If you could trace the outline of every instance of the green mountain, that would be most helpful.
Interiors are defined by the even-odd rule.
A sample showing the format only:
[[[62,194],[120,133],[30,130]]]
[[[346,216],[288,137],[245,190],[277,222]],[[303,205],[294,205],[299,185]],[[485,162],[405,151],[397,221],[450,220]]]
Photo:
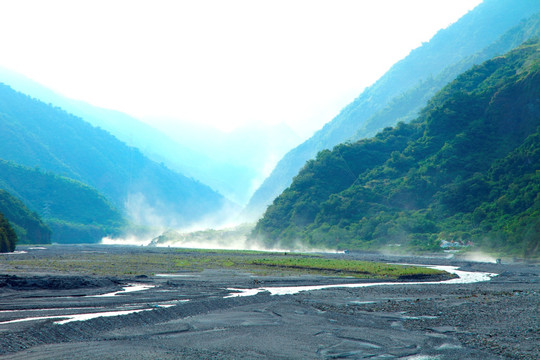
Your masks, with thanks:
[[[192,179],[175,172],[163,165],[151,161],[135,148],[129,147],[105,131],[92,126],[81,119],[56,108],[17,92],[6,86],[0,84],[0,158],[31,168],[35,167],[88,184],[107,197],[117,208],[121,209],[136,222],[153,225],[157,222],[166,226],[184,226],[212,214],[226,204],[225,199],[208,187]],[[14,189],[17,194],[22,189]]]
[[[5,219],[9,220],[10,225],[16,234],[18,244],[49,244],[51,241],[51,230],[44,223],[35,212],[30,211],[21,200],[17,199],[5,190],[0,190],[0,212]],[[5,249],[9,251],[14,251],[15,245],[12,240],[9,246],[5,247],[0,244],[0,253]],[[5,234],[9,234],[9,229],[7,229]]]
[[[34,230],[38,226],[42,228],[43,224],[32,226],[27,222],[18,221],[15,213],[4,208],[0,209],[15,226],[20,239],[20,243],[47,243],[52,241],[62,243],[82,243],[95,242],[108,235],[118,235],[125,229],[126,223],[120,211],[115,208],[107,199],[96,190],[80,182],[48,172],[44,172],[37,168],[29,168],[6,161],[0,159],[0,188],[5,189],[18,198],[32,210],[35,219],[39,215],[47,225],[48,229]],[[24,237],[22,229],[27,233]],[[50,234],[44,234],[45,230]]]
[[[278,163],[270,175],[256,191],[245,210],[246,214],[256,217],[262,214],[271,201],[286,188],[307,160],[314,158],[319,151],[332,148],[339,143],[356,140],[372,136],[385,127],[394,125],[399,121],[409,121],[417,116],[419,111],[435,93],[461,73],[474,65],[515,48],[531,37],[540,35],[539,16],[526,20],[540,11],[540,2],[533,0],[486,0],[447,29],[440,30],[429,42],[414,50],[405,58],[397,63],[382,77],[345,108],[331,121],[309,139],[286,154]]]
[[[309,161],[295,178],[291,186],[276,199],[256,226],[253,234],[263,239],[267,245],[291,246],[298,240],[312,245],[336,248],[362,248],[379,247],[390,244],[425,249],[438,249],[442,241],[472,242],[478,245],[528,256],[538,256],[540,248],[540,96],[540,40],[536,39],[503,56],[496,57],[464,73],[433,97],[417,119],[408,124],[402,122],[393,128],[387,128],[372,138],[337,146],[333,149],[320,152],[315,160]]]

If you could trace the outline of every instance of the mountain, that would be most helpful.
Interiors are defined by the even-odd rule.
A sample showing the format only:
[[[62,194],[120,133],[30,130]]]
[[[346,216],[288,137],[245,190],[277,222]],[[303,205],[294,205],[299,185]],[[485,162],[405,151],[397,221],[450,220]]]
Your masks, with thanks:
[[[137,149],[126,145],[104,130],[97,128],[59,108],[44,103],[15,91],[6,85],[0,84],[0,158],[31,168],[35,167],[85,183],[96,189],[110,200],[114,206],[120,209],[134,221],[140,224],[170,226],[186,226],[209,216],[228,204],[226,200],[207,186],[171,170],[162,164],[155,163],[146,157]]]
[[[271,174],[256,191],[245,209],[245,213],[255,218],[261,214],[277,195],[290,185],[293,178],[304,165],[307,160],[314,158],[319,151],[332,148],[339,143],[356,140],[374,135],[378,131],[399,121],[407,121],[416,117],[419,111],[434,94],[458,75],[474,64],[478,64],[494,56],[505,53],[538,33],[538,17],[529,21],[520,22],[540,11],[540,2],[533,0],[486,0],[448,28],[439,31],[429,42],[414,50],[405,58],[397,63],[382,77],[345,108],[331,121],[309,139],[286,154],[279,162]]]
[[[291,246],[298,240],[312,245],[336,248],[360,248],[379,247],[390,244],[415,248],[435,250],[444,242],[456,241],[534,257],[540,253],[540,115],[540,40],[536,39],[503,56],[496,57],[464,73],[433,97],[417,119],[408,124],[401,122],[393,128],[387,128],[372,138],[337,146],[333,149],[320,152],[315,160],[309,161],[287,189],[276,199],[256,226],[254,235],[264,239],[267,245]]]
[[[47,244],[51,243],[51,230],[44,223],[36,213],[31,211],[25,206],[23,202],[13,196],[5,190],[0,190],[0,212],[5,219],[9,220],[10,225],[16,234],[17,239],[16,243],[21,244]],[[0,245],[0,253],[4,249],[14,250],[14,243],[9,246],[4,246]],[[6,235],[9,234],[9,229],[6,229]],[[5,240],[9,239],[8,235]],[[10,243],[14,242],[11,239]]]
[[[164,126],[159,130],[138,119],[118,111],[97,107],[82,101],[67,98],[21,75],[7,69],[0,68],[0,81],[16,90],[39,100],[53,105],[81,118],[96,127],[102,128],[129,146],[137,148],[146,156],[153,161],[164,164],[171,169],[206,184],[234,202],[245,204],[256,189],[283,155],[300,142],[300,138],[289,128],[283,125],[236,129],[228,133],[200,125],[186,123],[176,119],[142,119],[152,123],[170,123],[169,127]]]
[[[0,68],[0,81],[17,91],[36,99],[61,109],[80,118],[94,126],[105,130],[129,146],[137,148],[146,156],[156,162],[165,164],[172,169],[202,181],[197,175],[195,164],[212,164],[212,160],[201,153],[180,144],[155,128],[133,117],[118,111],[97,107],[82,101],[71,99],[61,95],[19,74],[4,68]]]
[[[10,206],[0,207],[0,211],[14,224],[21,243],[48,243],[52,242],[67,243],[82,243],[95,242],[108,235],[120,235],[125,229],[127,223],[121,212],[96,190],[80,182],[48,172],[44,172],[37,168],[29,168],[6,161],[0,159],[0,188],[5,189],[22,201],[34,214],[34,222],[40,223],[30,226],[30,220],[18,221],[19,216],[9,210]],[[43,225],[37,215],[38,213],[48,229],[43,230]],[[25,229],[27,236],[23,234],[21,229]],[[32,218],[26,213],[25,218]]]

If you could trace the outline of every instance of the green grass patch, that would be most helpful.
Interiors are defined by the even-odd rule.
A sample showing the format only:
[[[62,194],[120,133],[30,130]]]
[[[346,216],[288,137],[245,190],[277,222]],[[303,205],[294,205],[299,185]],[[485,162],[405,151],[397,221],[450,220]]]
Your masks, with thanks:
[[[401,276],[420,275],[418,274],[429,275],[435,275],[445,273],[438,270],[415,266],[395,265],[391,264],[352,260],[336,259],[314,258],[305,257],[303,258],[275,258],[271,259],[267,258],[259,259],[255,259],[251,261],[251,265],[266,267],[274,267],[286,269],[288,268],[297,270],[318,271],[358,277],[384,277],[397,278]]]
[[[104,276],[129,276],[144,275],[151,276],[157,273],[197,272],[206,269],[219,269],[238,270],[265,275],[315,274],[331,276],[349,276],[369,278],[395,278],[406,275],[436,275],[444,272],[423,267],[393,265],[389,264],[343,259],[333,259],[325,258],[320,255],[315,256],[292,253],[274,253],[235,251],[216,251],[206,250],[194,252],[190,249],[187,253],[182,251],[115,254],[99,253],[80,253],[56,255],[37,254],[30,258],[18,258],[3,262],[1,269],[11,271],[36,271],[85,274]]]

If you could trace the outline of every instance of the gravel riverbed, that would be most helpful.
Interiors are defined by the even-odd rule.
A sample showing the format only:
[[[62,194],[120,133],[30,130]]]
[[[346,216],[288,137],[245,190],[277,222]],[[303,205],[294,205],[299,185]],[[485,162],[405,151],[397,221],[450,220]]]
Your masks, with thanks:
[[[46,272],[10,265],[10,259],[17,257],[51,257],[76,252],[93,251],[145,253],[146,248],[69,247],[55,246],[42,250],[29,250],[24,254],[0,255],[0,359],[337,359],[406,359],[410,360],[447,359],[540,359],[540,274],[538,265],[506,260],[501,264],[474,262],[442,256],[403,256],[368,253],[331,254],[324,256],[398,263],[459,266],[460,270],[498,274],[487,281],[465,284],[412,284],[405,282],[392,285],[354,288],[336,287],[287,295],[271,295],[263,290],[254,296],[229,297],[236,293],[228,289],[252,289],[269,287],[335,284],[368,281],[315,275],[264,275],[232,270],[213,269],[200,272],[147,276],[104,276]],[[70,316],[82,314],[99,316],[86,320],[73,320]],[[140,291],[125,290],[134,285],[148,285]]]

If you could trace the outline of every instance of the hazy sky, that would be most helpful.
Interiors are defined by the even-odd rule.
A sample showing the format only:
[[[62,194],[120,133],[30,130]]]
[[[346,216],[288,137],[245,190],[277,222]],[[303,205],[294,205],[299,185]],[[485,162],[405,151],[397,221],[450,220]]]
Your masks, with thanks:
[[[62,94],[101,106],[119,110],[154,123],[169,121],[197,122],[227,129],[250,123],[286,123],[304,137],[317,130],[400,59],[481,2],[481,0],[273,0],[269,1],[207,0],[182,1],[178,0],[118,1],[0,0],[0,65],[25,75]]]

